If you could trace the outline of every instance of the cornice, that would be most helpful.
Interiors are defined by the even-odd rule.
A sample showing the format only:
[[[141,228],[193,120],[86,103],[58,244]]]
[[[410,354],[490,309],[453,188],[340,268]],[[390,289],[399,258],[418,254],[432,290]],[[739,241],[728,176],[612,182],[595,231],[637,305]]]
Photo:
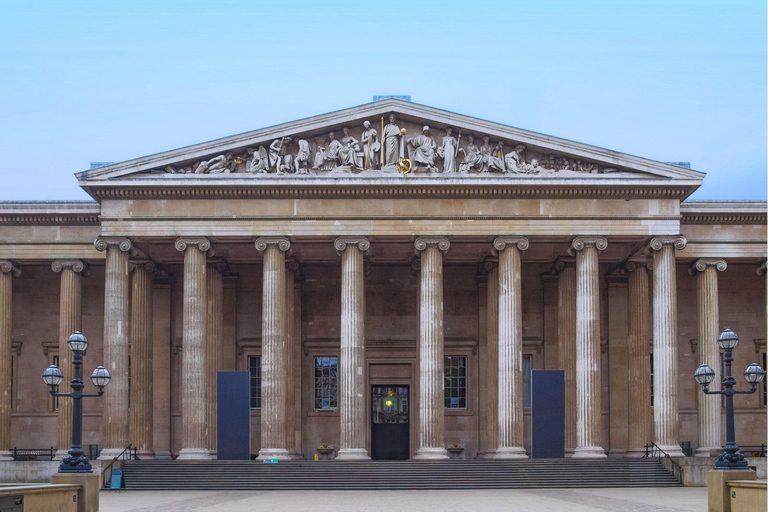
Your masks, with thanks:
[[[768,206],[765,202],[751,201],[694,201],[681,203],[681,224],[749,224],[764,225],[768,223]]]
[[[59,202],[51,201],[12,201],[8,202],[0,202],[0,225],[98,225],[101,208],[99,203],[91,201],[63,201]]]

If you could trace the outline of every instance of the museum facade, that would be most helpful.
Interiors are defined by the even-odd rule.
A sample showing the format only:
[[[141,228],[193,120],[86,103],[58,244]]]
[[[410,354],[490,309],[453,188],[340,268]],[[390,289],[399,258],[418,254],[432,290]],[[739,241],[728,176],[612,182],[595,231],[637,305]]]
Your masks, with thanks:
[[[113,375],[104,397],[84,403],[84,445],[97,445],[107,460],[132,444],[143,458],[206,459],[216,455],[217,372],[250,371],[251,452],[262,458],[311,458],[321,447],[336,459],[526,458],[531,446],[531,373],[536,370],[564,371],[565,450],[569,456],[589,458],[642,456],[650,442],[672,455],[682,455],[681,443],[689,442],[695,455],[709,456],[724,444],[724,410],[720,396],[704,396],[692,376],[698,364],[709,363],[721,377],[720,330],[730,326],[742,340],[734,351],[735,371],[766,360],[766,203],[685,201],[704,181],[704,173],[394,99],[390,99],[78,173],[76,177],[93,202],[0,202],[0,458],[10,458],[12,448],[55,447],[61,457],[70,446],[72,403],[52,398],[39,376],[48,365],[57,364],[67,381],[73,377],[67,336],[80,329],[89,339],[85,371],[103,363]],[[758,393],[736,399],[736,434],[741,445],[766,443],[766,387],[761,383]]]

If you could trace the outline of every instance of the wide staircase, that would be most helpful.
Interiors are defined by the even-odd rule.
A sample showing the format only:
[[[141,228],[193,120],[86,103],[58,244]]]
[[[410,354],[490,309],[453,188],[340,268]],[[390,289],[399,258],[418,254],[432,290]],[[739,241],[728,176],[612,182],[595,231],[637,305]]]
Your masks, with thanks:
[[[681,486],[680,481],[665,469],[658,459],[607,459],[597,460],[557,459],[537,459],[517,461],[475,460],[436,462],[396,461],[342,462],[285,461],[271,464],[258,461],[127,461],[122,468],[126,490],[363,490],[454,489],[526,489],[549,488],[622,487],[660,487]]]

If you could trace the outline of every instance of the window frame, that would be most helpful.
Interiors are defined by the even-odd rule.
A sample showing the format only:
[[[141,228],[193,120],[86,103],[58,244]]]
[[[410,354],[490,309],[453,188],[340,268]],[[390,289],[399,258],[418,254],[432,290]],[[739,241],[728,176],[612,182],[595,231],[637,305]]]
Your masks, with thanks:
[[[339,409],[339,381],[338,377],[339,367],[339,361],[340,357],[337,355],[314,355],[311,360],[312,372],[311,376],[312,388],[312,406],[311,410],[315,412],[334,412],[338,413]],[[336,401],[336,406],[327,408],[317,408],[318,391],[317,382],[318,378],[316,374],[318,369],[317,362],[318,359],[335,359],[335,363],[336,373],[335,377]],[[332,397],[332,393],[329,397],[329,404]],[[331,387],[328,392],[332,392],[333,387]],[[320,366],[321,369],[326,368],[325,366]],[[323,395],[319,399],[324,400]],[[321,379],[326,378],[321,375]],[[332,366],[328,366],[327,368],[332,368]],[[329,379],[334,378],[329,376]]]
[[[262,354],[249,354],[245,357],[248,373],[249,371],[249,402],[250,410],[260,412],[262,409],[262,392],[261,394],[263,377],[262,370]],[[258,386],[259,392],[258,401],[259,407],[253,407],[253,397],[252,393],[253,389],[253,379],[251,358],[258,358],[259,362],[258,369],[259,369],[258,382],[259,382]]]
[[[465,411],[469,410],[469,356],[462,354],[444,354],[444,377],[443,381],[444,401],[444,411]],[[449,358],[459,358],[463,359],[464,376],[456,377],[464,380],[463,392],[464,407],[454,407],[446,406],[445,401],[450,398],[446,395],[449,388],[445,387],[449,378],[447,374],[446,360]],[[463,397],[459,396],[459,400]],[[461,387],[456,388],[461,390]]]

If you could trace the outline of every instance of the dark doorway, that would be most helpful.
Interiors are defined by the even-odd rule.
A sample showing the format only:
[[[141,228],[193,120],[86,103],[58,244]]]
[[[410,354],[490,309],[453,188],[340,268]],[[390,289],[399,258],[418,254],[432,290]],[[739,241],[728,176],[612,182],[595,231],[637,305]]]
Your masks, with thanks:
[[[374,460],[407,460],[409,456],[409,386],[372,386],[372,418],[371,455]]]

